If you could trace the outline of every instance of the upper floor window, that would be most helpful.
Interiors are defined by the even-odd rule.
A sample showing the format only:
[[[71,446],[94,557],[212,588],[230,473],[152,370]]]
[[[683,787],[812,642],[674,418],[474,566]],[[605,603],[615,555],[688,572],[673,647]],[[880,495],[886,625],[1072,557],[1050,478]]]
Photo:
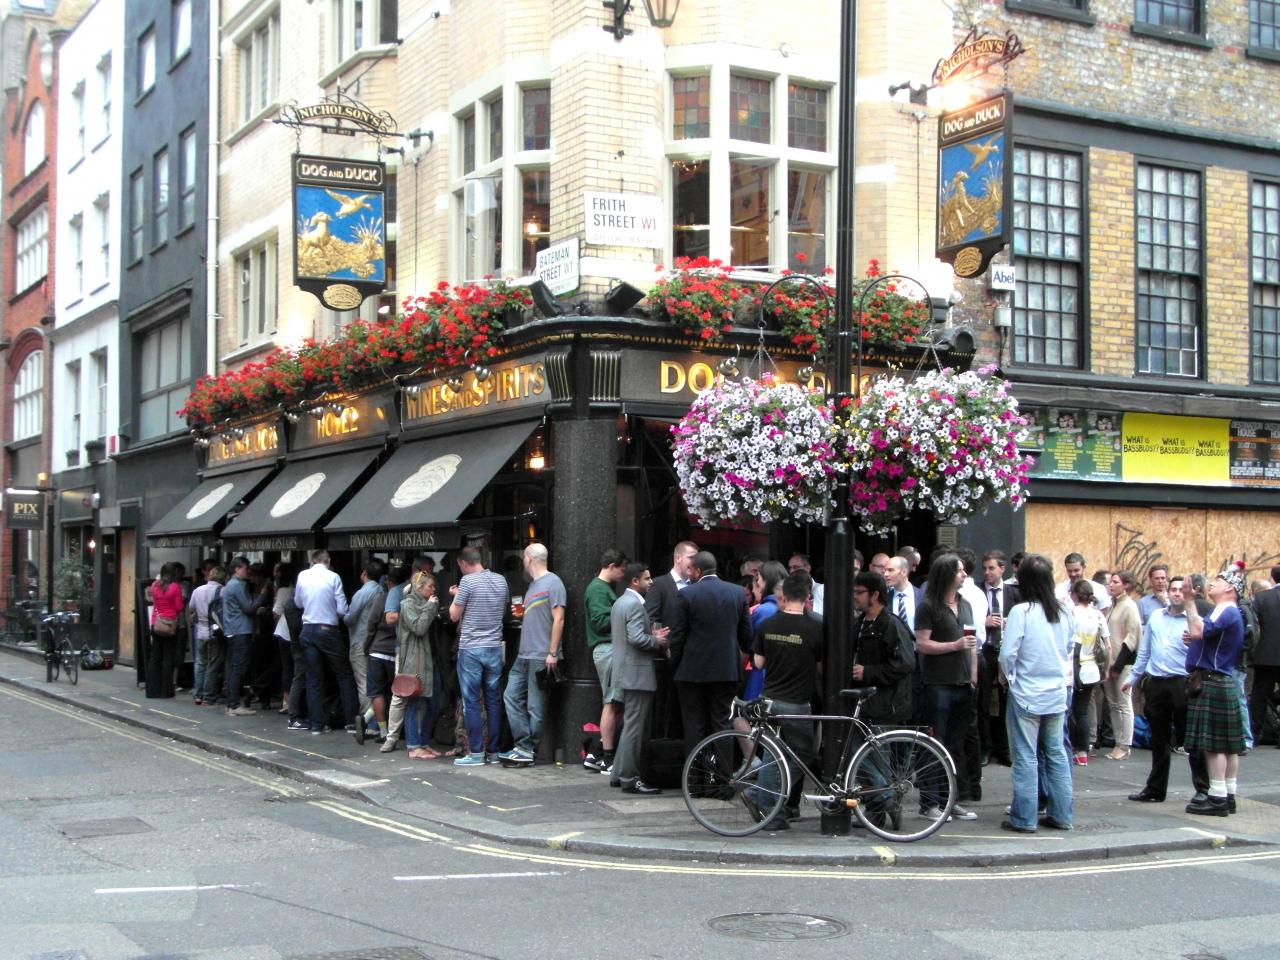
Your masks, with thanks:
[[[1198,34],[1203,32],[1202,0],[1136,0],[1135,19],[1139,24],[1187,33]]]
[[[104,138],[110,134],[111,129],[112,67],[110,55],[106,55],[99,63],[97,69],[97,77],[101,109],[102,134]]]
[[[1280,183],[1256,181],[1251,186],[1250,218],[1251,306],[1251,343],[1250,358],[1251,378],[1254,383],[1280,384]]]
[[[152,196],[153,206],[152,211],[153,233],[152,240],[153,246],[159,246],[167,241],[170,181],[170,166],[168,149],[162,149],[153,157],[153,189]]]
[[[793,83],[788,86],[788,143],[790,147],[822,151],[828,150],[829,111],[828,106],[829,92],[827,88]]]
[[[1280,0],[1249,0],[1249,46],[1273,51],[1280,50]]]
[[[82,214],[78,213],[70,219],[70,235],[73,267],[72,286],[73,299],[80,297],[84,290],[84,223]]]
[[[150,331],[140,338],[137,384],[139,406],[138,415],[139,439],[146,439],[184,429],[186,423],[177,415],[190,393],[191,364],[190,349],[190,320],[183,318]]]
[[[108,409],[109,397],[108,388],[109,384],[108,353],[106,348],[92,353],[93,375],[94,379],[92,386],[95,398],[95,438],[105,438],[107,434]]]
[[[195,225],[196,213],[197,144],[195,127],[190,127],[180,135],[179,146],[179,231]]]
[[[1016,145],[1014,152],[1013,185],[1013,251],[1017,268],[1012,345],[1014,363],[1077,367],[1082,363],[1083,165],[1081,154]]]
[[[142,258],[144,250],[145,220],[145,199],[144,172],[140,168],[130,176],[128,208],[129,223],[128,246],[128,262],[133,263]]]
[[[241,345],[263,340],[277,329],[276,307],[277,287],[277,246],[275,238],[242,252],[235,257],[237,290],[236,297],[239,337]]]
[[[97,228],[97,280],[104,283],[111,277],[110,264],[110,254],[112,231],[110,213],[110,194],[104,193],[94,200],[95,217]]]
[[[172,47],[171,62],[176,62],[188,53],[191,47],[192,35],[192,0],[173,0],[171,11],[171,41]]]
[[[730,74],[730,138],[765,143],[771,143],[771,116],[772,80],[737,74]]]
[[[1202,206],[1201,201],[1201,176],[1198,172],[1140,163],[1137,170],[1137,213],[1136,232],[1138,372],[1148,374],[1196,377],[1201,373]]]
[[[78,359],[66,364],[67,380],[67,391],[69,395],[70,419],[70,431],[68,456],[69,466],[79,462],[79,451],[82,441],[82,370],[81,363]]]
[[[43,105],[37,101],[30,108],[24,133],[24,175],[30,174],[39,167],[46,157],[45,130],[45,113]]]
[[[86,94],[85,85],[83,80],[72,89],[72,117],[75,154],[73,159],[80,159],[85,155],[86,147]]]
[[[476,166],[476,119],[474,110],[460,120],[461,131],[461,155],[462,171],[464,175],[473,171]]]
[[[672,139],[694,139],[710,137],[710,75],[704,74],[691,76],[676,76],[672,78],[673,114]]]
[[[521,92],[523,111],[522,115],[523,149],[527,151],[550,149],[551,128],[550,107],[550,88],[546,86],[525,87]]]
[[[23,440],[38,436],[43,432],[43,380],[44,370],[43,351],[37,349],[26,357],[20,367],[14,382],[14,440]]]
[[[237,41],[237,54],[239,62],[240,100],[240,122],[245,124],[277,101],[278,95],[279,27],[279,15],[278,10]]]
[[[398,0],[331,0],[331,52],[335,63],[341,63],[357,52],[368,47],[395,43],[398,38]]]
[[[145,93],[154,87],[156,79],[156,36],[154,28],[150,28],[138,39],[137,52],[137,92],[139,96]]]
[[[501,158],[503,153],[503,102],[500,92],[496,98],[485,103],[488,117],[489,141],[488,160],[492,162]]]
[[[20,294],[46,277],[48,252],[48,206],[42,205],[19,223],[16,231],[15,264],[15,292]]]

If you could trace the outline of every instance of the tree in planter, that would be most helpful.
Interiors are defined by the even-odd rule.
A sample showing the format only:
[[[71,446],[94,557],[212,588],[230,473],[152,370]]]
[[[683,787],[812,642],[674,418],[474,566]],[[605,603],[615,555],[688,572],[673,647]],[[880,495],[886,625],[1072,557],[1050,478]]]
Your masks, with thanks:
[[[54,601],[65,609],[79,609],[91,600],[94,584],[93,572],[91,567],[82,563],[76,557],[61,557],[54,563]]]

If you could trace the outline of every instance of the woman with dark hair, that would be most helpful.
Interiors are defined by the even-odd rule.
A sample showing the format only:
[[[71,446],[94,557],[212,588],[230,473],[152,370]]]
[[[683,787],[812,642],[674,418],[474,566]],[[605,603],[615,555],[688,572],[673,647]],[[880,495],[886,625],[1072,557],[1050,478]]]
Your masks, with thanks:
[[[953,553],[942,553],[933,561],[928,575],[924,598],[916,608],[915,627],[916,646],[922,662],[926,721],[956,762],[959,796],[970,796],[973,792],[964,761],[966,732],[975,719],[975,693],[977,674],[976,626],[972,607],[958,592],[966,576],[960,557]],[[922,817],[935,818],[940,815],[937,794],[922,792]],[[956,804],[950,813],[954,819],[975,820],[977,815]]]
[[[280,665],[282,704],[279,713],[289,715],[293,704],[301,702],[305,695],[305,664],[301,649],[300,638],[293,638],[288,619],[285,615],[286,604],[292,600],[297,573],[291,563],[277,563],[274,570],[275,592],[272,608],[273,630]]]
[[[1076,625],[1070,610],[1056,599],[1051,561],[1037,553],[1026,556],[1017,571],[1019,588],[1025,602],[1015,605],[1006,616],[998,662],[1008,681],[1009,693],[1006,722],[1013,763],[1012,774],[1013,800],[1002,829],[1029,834],[1037,829],[1038,798],[1042,783],[1047,797],[1047,813],[1038,822],[1056,829],[1071,829],[1073,796],[1070,768],[1063,736],[1063,721],[1066,710],[1071,644]]]
[[[771,560],[763,563],[753,576],[752,594],[755,598],[750,607],[750,623],[753,635],[762,624],[780,611],[781,595],[781,585],[788,575],[788,571],[780,562]],[[765,668],[755,667],[753,659],[750,655],[746,659],[746,681],[743,695],[744,699],[754,699],[762,694],[765,681]]]
[[[174,673],[180,640],[179,623],[185,608],[185,603],[175,564],[165,563],[151,589],[152,607],[150,622],[150,644],[145,672],[146,698],[173,698],[175,694]]]
[[[1108,668],[1109,654],[1109,630],[1106,620],[1096,606],[1093,582],[1081,579],[1071,585],[1069,593],[1074,606],[1073,611],[1075,626],[1073,637],[1073,674],[1074,684],[1069,731],[1074,753],[1073,760],[1077,765],[1087,765],[1091,746],[1090,729],[1096,729],[1096,721],[1090,724],[1090,713],[1093,708],[1094,693]]]

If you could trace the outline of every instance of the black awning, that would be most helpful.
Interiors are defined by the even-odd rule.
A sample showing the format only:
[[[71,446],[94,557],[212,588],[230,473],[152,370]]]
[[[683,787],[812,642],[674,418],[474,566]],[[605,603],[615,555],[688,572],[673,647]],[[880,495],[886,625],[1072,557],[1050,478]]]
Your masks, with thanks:
[[[340,549],[450,549],[458,544],[457,519],[537,428],[537,422],[520,423],[412,442],[401,447],[326,527],[330,545]]]
[[[380,450],[367,449],[337,455],[290,462],[236,519],[223,532],[223,539],[236,541],[239,549],[285,550],[304,549],[313,544],[311,539],[319,525],[375,461]]]
[[[267,467],[204,479],[192,492],[161,518],[157,524],[147,531],[147,537],[153,546],[169,547],[202,546],[216,539],[216,527],[237,504],[254,494],[272,473],[274,468]]]

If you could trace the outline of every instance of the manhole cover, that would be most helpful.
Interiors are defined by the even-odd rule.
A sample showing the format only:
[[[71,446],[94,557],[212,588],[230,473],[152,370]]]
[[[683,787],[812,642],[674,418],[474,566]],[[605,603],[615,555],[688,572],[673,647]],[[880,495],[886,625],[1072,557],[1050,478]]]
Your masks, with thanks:
[[[55,827],[69,839],[82,839],[135,834],[152,831],[152,827],[136,817],[124,817],[122,818],[94,819],[62,822]]]
[[[828,939],[848,934],[848,926],[840,921],[827,917],[787,913],[745,913],[717,917],[707,921],[707,925],[717,932],[727,936],[744,939],[777,942]]]
[[[298,955],[289,960],[427,960],[426,956],[416,949],[404,947],[380,947],[319,954]]]

